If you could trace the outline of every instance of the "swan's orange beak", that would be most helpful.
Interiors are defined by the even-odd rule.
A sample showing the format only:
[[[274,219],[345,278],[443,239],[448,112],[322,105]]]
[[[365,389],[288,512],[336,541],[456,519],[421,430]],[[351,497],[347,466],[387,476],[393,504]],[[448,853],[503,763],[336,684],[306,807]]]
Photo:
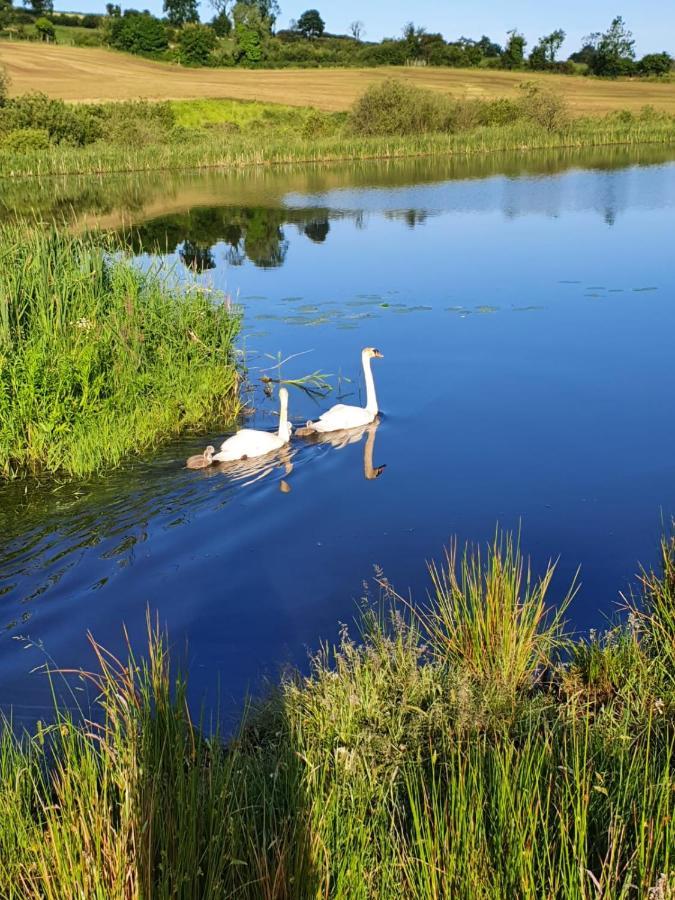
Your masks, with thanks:
[[[373,347],[372,354],[374,358],[384,358],[384,356],[378,349],[374,348]]]

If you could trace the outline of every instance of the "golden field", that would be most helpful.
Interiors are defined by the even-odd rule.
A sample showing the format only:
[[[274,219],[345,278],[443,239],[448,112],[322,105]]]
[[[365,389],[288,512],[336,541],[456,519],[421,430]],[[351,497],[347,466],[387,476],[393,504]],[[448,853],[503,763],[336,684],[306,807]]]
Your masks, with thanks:
[[[98,48],[84,48],[6,41],[0,43],[0,61],[10,74],[12,95],[39,90],[53,97],[73,101],[116,100],[143,98],[152,99],[226,98],[312,106],[329,111],[346,110],[370,83],[391,77],[413,81],[418,85],[460,97],[483,98],[514,95],[524,80],[542,82],[564,95],[573,111],[580,115],[605,113],[618,109],[636,110],[647,104],[675,114],[675,82],[609,81],[581,77],[475,69],[423,68],[313,69],[251,70],[241,69],[187,69]]]

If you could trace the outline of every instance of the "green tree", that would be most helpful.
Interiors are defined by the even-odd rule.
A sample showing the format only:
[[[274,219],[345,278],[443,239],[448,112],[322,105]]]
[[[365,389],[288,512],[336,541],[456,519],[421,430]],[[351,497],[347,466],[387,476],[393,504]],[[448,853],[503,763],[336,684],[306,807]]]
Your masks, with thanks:
[[[349,31],[351,35],[355,40],[361,42],[365,34],[365,28],[364,23],[360,20],[352,21],[349,27]]]
[[[234,58],[238,62],[253,65],[259,64],[263,57],[263,43],[269,35],[270,27],[269,21],[263,18],[258,7],[252,4],[242,2],[238,2],[235,6],[232,13],[234,24],[235,48]]]
[[[314,39],[320,37],[324,32],[325,28],[325,24],[318,10],[314,9],[308,9],[299,18],[296,24],[296,30],[307,39]]]
[[[483,35],[480,40],[476,42],[476,46],[479,50],[483,58],[496,58],[500,57],[503,51],[500,45],[492,41],[487,35]]]
[[[271,32],[280,13],[280,8],[277,0],[238,0],[235,6],[232,10],[232,16],[234,19],[234,11],[237,7],[248,6],[252,13],[257,13],[267,32]],[[229,0],[211,0],[212,5],[219,11],[224,11],[228,15],[231,5]]]
[[[227,13],[221,11],[214,16],[210,23],[210,26],[218,37],[225,37],[229,36],[232,30],[232,22]]]
[[[55,38],[55,30],[53,24],[46,17],[39,17],[35,23],[35,28],[37,33],[42,41],[47,42],[53,41]]]
[[[179,37],[179,53],[181,64],[188,65],[205,66],[209,64],[211,54],[217,44],[217,37],[212,28],[201,24],[189,23],[182,28]]]
[[[665,51],[661,53],[654,53],[645,55],[638,63],[638,69],[640,73],[646,75],[663,76],[669,74],[673,67],[673,58]]]
[[[209,0],[209,2],[216,14],[216,18],[223,16],[232,21],[232,12],[235,4],[235,0]]]
[[[527,43],[525,37],[515,29],[508,32],[508,40],[505,48],[502,54],[501,61],[502,67],[511,70],[523,68],[524,58],[524,51]]]
[[[585,65],[592,69],[597,51],[595,45],[589,41],[588,37],[584,39],[585,42],[580,50],[573,53],[569,58],[571,62],[578,64]]]
[[[121,6],[110,2],[106,3],[106,14],[110,17],[121,17]]]
[[[626,26],[622,17],[617,15],[613,20],[607,32],[600,34],[594,34],[584,39],[584,43],[593,47],[595,51],[590,61],[589,66],[594,75],[609,77],[615,77],[630,71],[635,55],[634,47],[635,43],[632,33]]]
[[[557,53],[564,42],[566,35],[562,29],[558,29],[548,35],[541,37],[538,43],[533,49],[530,55],[529,60],[530,67],[534,69],[545,69],[554,65],[556,60]]]
[[[53,11],[53,0],[24,0],[24,5],[29,6],[32,12],[37,16],[43,16]]]
[[[169,21],[173,26],[180,27],[188,23],[199,23],[199,15],[197,5],[197,0],[164,0],[163,9]]]
[[[110,18],[108,25],[108,41],[110,45],[118,49],[137,54],[151,54],[160,52],[168,47],[168,42],[166,28],[163,23],[148,13],[141,13],[131,10],[126,10],[123,16]]]
[[[423,38],[426,33],[426,29],[422,27],[416,27],[412,21],[407,23],[403,28],[403,39],[405,46],[407,59],[420,60],[423,55]]]

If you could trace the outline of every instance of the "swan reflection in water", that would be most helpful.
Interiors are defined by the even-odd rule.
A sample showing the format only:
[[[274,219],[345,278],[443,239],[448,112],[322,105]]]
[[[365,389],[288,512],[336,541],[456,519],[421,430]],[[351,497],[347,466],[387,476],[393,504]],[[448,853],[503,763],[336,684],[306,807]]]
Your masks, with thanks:
[[[372,422],[355,428],[325,433],[314,433],[304,436],[308,443],[314,445],[319,444],[323,445],[327,444],[338,450],[343,449],[347,446],[360,442],[365,434],[365,440],[363,456],[363,472],[366,480],[375,480],[384,472],[386,465],[374,466],[373,461],[375,438],[377,430],[381,422],[379,414]]]
[[[278,449],[259,457],[226,462],[215,463],[203,472],[205,477],[224,476],[233,481],[241,482],[244,488],[273,474],[276,470],[283,468],[285,476],[290,475],[293,470],[293,458],[297,451],[287,444]],[[290,492],[290,485],[283,479],[280,483],[280,490],[284,493]]]

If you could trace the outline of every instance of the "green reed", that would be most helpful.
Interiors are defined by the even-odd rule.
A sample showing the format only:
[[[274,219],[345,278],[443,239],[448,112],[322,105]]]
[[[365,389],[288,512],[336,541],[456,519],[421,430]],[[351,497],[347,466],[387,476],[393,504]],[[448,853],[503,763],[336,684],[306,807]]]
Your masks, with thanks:
[[[558,621],[540,616],[542,599],[548,603],[552,569],[528,587],[522,556],[514,542],[497,540],[482,559],[470,549],[462,561],[450,556],[436,573],[430,600],[421,618],[380,578],[380,597],[365,608],[359,644],[344,633],[338,646],[315,656],[309,676],[288,675],[266,700],[248,711],[237,734],[227,742],[190,719],[184,679],[171,675],[166,640],[156,627],[149,629],[148,659],[119,662],[92,641],[100,665],[92,678],[101,706],[96,722],[79,725],[62,716],[30,737],[14,738],[8,723],[0,740],[0,896],[12,898],[106,897],[253,898],[507,898],[654,898],[671,900],[675,886],[675,696],[671,669],[660,654],[675,642],[671,577],[675,566],[675,542],[663,541],[663,570],[644,577],[644,593],[626,625],[589,642],[564,639]],[[515,628],[500,630],[501,651],[482,670],[473,654],[448,653],[448,634],[464,633],[464,646],[478,647],[485,637],[477,606],[512,616],[515,597],[523,608]],[[512,659],[527,659],[514,680]]]
[[[479,127],[453,133],[368,137],[339,133],[326,136],[306,137],[301,129],[275,128],[273,124],[262,135],[258,132],[237,134],[216,129],[183,133],[180,140],[159,141],[143,146],[131,147],[102,142],[79,148],[56,146],[41,150],[10,151],[0,149],[0,177],[128,172],[217,167],[234,169],[253,166],[288,163],[322,162],[363,159],[390,159],[411,157],[490,153],[500,151],[518,151],[647,144],[669,144],[675,142],[675,120],[668,116],[649,118],[633,116],[625,120],[613,117],[577,120],[557,131],[552,131],[527,122]]]
[[[119,463],[127,454],[148,449],[170,435],[214,421],[231,422],[237,411],[237,374],[233,359],[233,344],[240,320],[225,301],[196,286],[175,287],[169,273],[140,272],[111,239],[73,236],[17,224],[0,226],[0,478],[32,473],[87,474]]]

